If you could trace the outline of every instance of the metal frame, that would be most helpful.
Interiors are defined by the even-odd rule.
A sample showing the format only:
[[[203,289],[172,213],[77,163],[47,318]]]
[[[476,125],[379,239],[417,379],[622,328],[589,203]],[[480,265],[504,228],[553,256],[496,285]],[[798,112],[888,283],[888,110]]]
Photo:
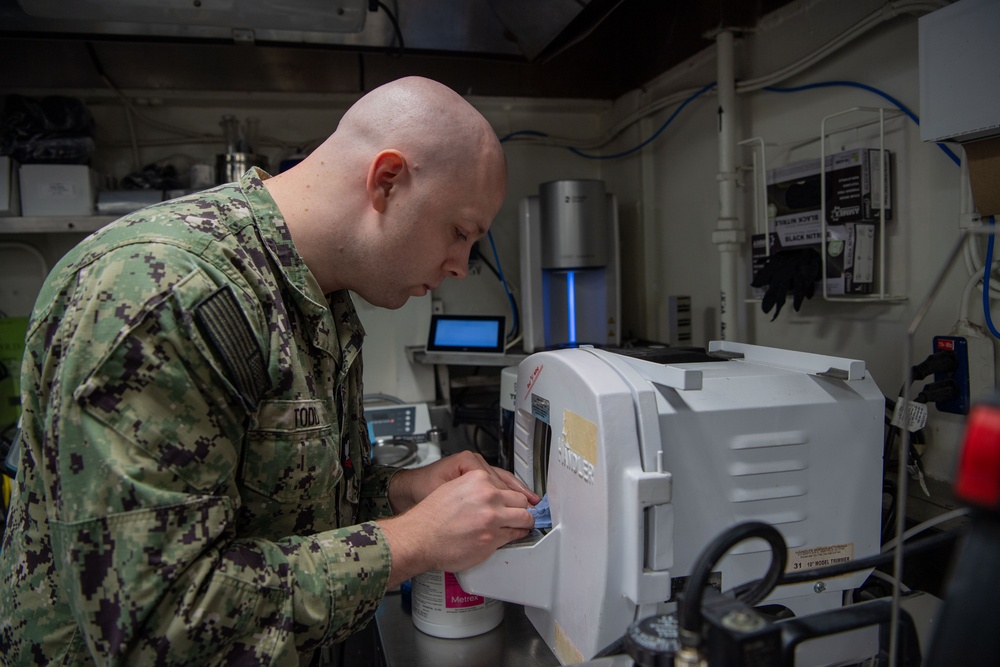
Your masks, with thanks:
[[[899,302],[908,300],[906,296],[885,294],[886,251],[886,237],[885,233],[886,215],[886,205],[888,198],[887,179],[884,169],[886,152],[885,145],[885,118],[901,116],[902,112],[889,110],[879,107],[854,107],[824,117],[821,122],[820,159],[821,211],[820,215],[821,231],[821,249],[823,292],[824,300],[830,302]],[[881,196],[878,235],[876,242],[878,249],[878,292],[870,295],[840,296],[829,296],[826,277],[827,255],[826,178],[826,154],[827,124],[831,119],[861,112],[859,113],[875,113],[879,116],[877,121],[868,120],[837,128],[830,134],[856,129],[877,123],[879,127],[878,170],[878,180]],[[875,169],[872,165],[873,183]]]

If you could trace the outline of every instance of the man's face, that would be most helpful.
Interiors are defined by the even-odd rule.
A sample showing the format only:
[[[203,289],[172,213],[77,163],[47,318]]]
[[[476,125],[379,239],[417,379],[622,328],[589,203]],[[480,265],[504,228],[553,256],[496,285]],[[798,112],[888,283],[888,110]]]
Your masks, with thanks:
[[[465,174],[450,180],[432,192],[420,193],[413,191],[393,202],[390,197],[387,228],[378,270],[373,272],[375,279],[360,295],[372,304],[392,309],[400,308],[412,296],[422,296],[435,289],[448,277],[463,279],[467,275],[469,256],[473,244],[485,235],[503,200],[503,179],[487,178],[473,174]]]

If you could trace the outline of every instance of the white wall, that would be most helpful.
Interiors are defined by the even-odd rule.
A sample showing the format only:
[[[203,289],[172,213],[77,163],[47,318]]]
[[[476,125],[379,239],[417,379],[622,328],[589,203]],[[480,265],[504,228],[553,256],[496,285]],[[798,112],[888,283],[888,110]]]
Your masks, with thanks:
[[[718,182],[717,99],[713,92],[694,101],[644,150],[617,160],[587,160],[558,147],[531,140],[506,141],[510,178],[508,197],[492,228],[503,271],[516,290],[518,279],[517,203],[545,181],[568,178],[603,178],[619,199],[623,250],[623,329],[641,338],[664,340],[663,305],[670,294],[692,296],[694,344],[704,345],[719,334],[720,257],[711,237],[719,212]],[[894,152],[894,215],[888,239],[888,292],[906,297],[901,303],[841,304],[812,299],[796,314],[788,302],[775,322],[761,312],[759,303],[739,301],[742,341],[863,359],[885,394],[895,397],[903,380],[905,333],[959,235],[960,171],[935,146],[921,143],[918,129],[908,120],[889,124],[888,147]],[[518,99],[470,98],[502,136],[517,130],[538,130],[582,146],[596,138],[610,139],[604,151],[626,150],[652,135],[677,107],[677,102],[627,123],[629,115],[679,91],[697,89],[716,78],[714,50],[710,49],[614,103]],[[262,132],[289,147],[267,146],[266,151],[275,164],[293,147],[323,139],[353,99],[343,96],[219,95],[163,92],[158,98],[140,100],[144,114],[153,119],[216,136],[222,113],[260,117]],[[853,106],[890,106],[875,95],[854,89],[838,88],[788,94],[755,92],[738,95],[739,139],[760,136],[766,141],[769,167],[817,155],[821,117]],[[765,19],[759,30],[737,41],[737,74],[744,80],[776,71],[829,41],[883,4],[878,0],[802,0]],[[845,78],[885,90],[919,114],[917,20],[912,16],[889,20],[782,85],[790,86]],[[120,103],[104,91],[61,91],[85,98],[97,118],[98,171],[121,178],[131,167],[128,127]],[[468,281],[446,283],[434,294],[447,312],[508,313],[506,297],[490,271],[475,266]],[[139,119],[134,126],[142,147],[141,162],[169,158],[184,169],[192,162],[212,161],[221,148],[220,140],[153,145],[171,136]],[[930,337],[950,330],[958,315],[967,272],[960,262],[915,335],[915,362],[930,352]],[[949,478],[962,419],[932,413],[932,441],[925,460],[933,476]],[[16,237],[38,246],[53,261],[75,237]],[[744,230],[752,232],[749,191],[741,189]],[[866,139],[848,134],[829,144],[835,147]],[[742,296],[748,296],[749,268],[744,261]],[[982,323],[982,312],[973,303],[970,318]],[[607,133],[611,127],[622,130],[612,140]],[[745,169],[740,175],[744,185],[752,181]],[[749,153],[740,155],[741,164],[750,165]],[[53,91],[11,91],[29,94]]]
[[[268,156],[273,174],[280,162],[298,147],[309,148],[327,137],[355,97],[339,95],[283,95],[194,93],[187,91],[160,91],[155,99],[140,91],[125,91],[138,107],[132,123],[139,148],[138,165],[158,162],[173,164],[183,175],[193,163],[215,164],[216,155],[224,151],[219,122],[224,114],[259,118],[261,135],[267,138],[258,151]],[[358,300],[359,313],[368,331],[365,360],[366,391],[392,395],[410,401],[434,400],[433,368],[411,366],[403,353],[404,346],[422,344],[426,338],[432,299],[439,302],[445,313],[510,315],[510,305],[499,280],[480,263],[472,266],[466,281],[447,281],[427,299],[417,300],[397,312],[379,311]],[[504,144],[510,166],[508,196],[492,227],[501,269],[518,298],[518,206],[521,198],[537,193],[540,182],[568,178],[599,178],[597,163],[577,158],[567,151],[513,140]],[[470,99],[494,125],[499,136],[525,129],[587,138],[599,133],[602,114],[610,108],[610,102],[483,98]],[[0,313],[27,316],[41,282],[36,257],[15,244],[25,243],[38,250],[50,266],[86,235],[79,233],[2,235],[0,250],[9,261],[0,268]],[[92,163],[102,188],[111,188],[137,164],[122,103],[106,90],[66,90],[57,92],[82,98],[95,117],[97,151]],[[204,139],[181,139],[177,133],[163,129],[163,125],[204,135]],[[487,240],[482,241],[482,251],[494,266],[498,263]],[[12,92],[37,97],[53,94],[52,90],[21,90]]]
[[[920,142],[919,128],[907,119],[888,122],[886,144],[893,153],[894,216],[888,231],[886,293],[905,297],[900,303],[825,303],[817,296],[795,313],[790,298],[775,321],[761,311],[759,302],[743,302],[741,341],[864,360],[885,395],[895,398],[903,381],[907,330],[959,237],[961,170],[934,145]],[[719,210],[718,184],[717,97],[710,93],[691,103],[643,155],[606,166],[605,177],[615,190],[637,197],[633,202],[625,197],[622,205],[645,204],[645,233],[653,241],[656,262],[645,261],[646,308],[624,319],[640,323],[647,338],[662,338],[665,334],[655,314],[669,294],[692,295],[694,342],[703,345],[719,335],[719,254],[711,240]],[[759,136],[765,140],[768,167],[820,156],[818,138],[823,117],[858,106],[893,106],[870,92],[840,87],[785,94],[763,91],[738,95],[741,139]],[[856,81],[885,91],[919,114],[917,19],[910,16],[891,19],[802,73],[778,84],[787,87],[834,80]],[[799,55],[828,42],[882,4],[877,2],[848,3],[819,0],[794,4],[737,44],[737,77],[744,79],[761,76],[790,64]],[[932,336],[949,333],[959,315],[962,292],[969,274],[960,259],[913,337],[913,364],[930,354]],[[715,80],[715,56],[711,50],[659,78],[648,89],[619,99],[612,117],[620,118],[653,99]],[[931,442],[924,459],[931,476],[950,479],[962,418],[937,413],[931,408]],[[827,142],[827,154],[857,145],[876,145],[869,130],[833,134]],[[752,233],[750,171],[743,171],[741,192],[747,241]],[[654,130],[677,108],[675,103],[643,121]],[[984,320],[977,292],[969,309],[970,319],[981,324]],[[649,185],[640,196],[626,186],[641,179]],[[752,165],[749,152],[742,156],[742,165]],[[745,264],[741,273],[748,284],[750,271]],[[744,283],[742,297],[749,297]]]
[[[278,164],[299,146],[309,148],[327,137],[355,97],[339,95],[318,95],[198,94],[181,91],[162,91],[154,99],[134,92],[140,115],[132,121],[139,144],[139,165],[155,162],[174,164],[183,175],[193,163],[215,164],[216,155],[223,152],[219,122],[224,114],[234,114],[241,120],[251,117],[260,118],[261,134],[269,139],[259,151],[267,156],[274,174]],[[522,198],[537,193],[539,184],[548,180],[601,177],[598,163],[575,157],[565,149],[528,144],[515,139],[504,143],[510,167],[507,200],[491,227],[505,276],[516,288],[518,280],[518,204]],[[599,132],[601,115],[609,109],[611,103],[575,100],[555,101],[499,98],[470,98],[471,102],[485,114],[500,136],[523,129],[589,138]],[[72,90],[59,92],[83,98],[95,117],[97,151],[92,162],[100,184],[107,188],[133,170],[134,161],[125,114],[121,103],[106,91]],[[446,312],[509,314],[508,299],[490,270],[474,266],[469,278],[462,282],[448,281],[432,296],[442,301]],[[68,234],[55,237],[12,236],[9,240],[28,241],[39,247],[52,262],[83,236]],[[154,126],[155,122],[206,135],[204,140],[185,140]],[[490,245],[484,239],[482,251],[495,264]],[[15,91],[27,95],[53,94],[47,91]]]

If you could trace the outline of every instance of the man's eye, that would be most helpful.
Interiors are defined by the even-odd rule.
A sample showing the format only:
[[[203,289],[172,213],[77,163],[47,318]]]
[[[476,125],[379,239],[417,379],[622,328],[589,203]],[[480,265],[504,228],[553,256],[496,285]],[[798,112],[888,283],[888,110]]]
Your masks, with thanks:
[[[460,240],[464,242],[464,241],[468,240],[468,236],[462,229],[458,228],[456,228],[456,235]]]

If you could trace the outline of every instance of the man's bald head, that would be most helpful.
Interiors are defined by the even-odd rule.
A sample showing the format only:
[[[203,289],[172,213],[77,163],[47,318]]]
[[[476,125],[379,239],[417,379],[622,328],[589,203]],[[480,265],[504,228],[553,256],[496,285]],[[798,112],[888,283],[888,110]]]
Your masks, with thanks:
[[[440,83],[419,77],[407,77],[378,87],[358,100],[344,115],[334,133],[295,168],[264,182],[282,213],[300,254],[326,292],[349,288],[377,305],[399,307],[408,297],[434,289],[447,277],[461,278],[467,273],[468,255],[473,243],[485,233],[504,200],[507,182],[506,161],[497,136],[485,118],[461,96]]]
[[[327,147],[338,152],[341,158],[368,159],[380,150],[393,149],[403,152],[409,163],[409,168],[417,171],[431,169],[436,172],[465,171],[471,162],[486,162],[506,173],[506,164],[501,147],[491,126],[475,108],[453,90],[435,81],[420,77],[407,77],[380,86],[359,99],[345,114],[328,142],[318,149],[321,153]]]

